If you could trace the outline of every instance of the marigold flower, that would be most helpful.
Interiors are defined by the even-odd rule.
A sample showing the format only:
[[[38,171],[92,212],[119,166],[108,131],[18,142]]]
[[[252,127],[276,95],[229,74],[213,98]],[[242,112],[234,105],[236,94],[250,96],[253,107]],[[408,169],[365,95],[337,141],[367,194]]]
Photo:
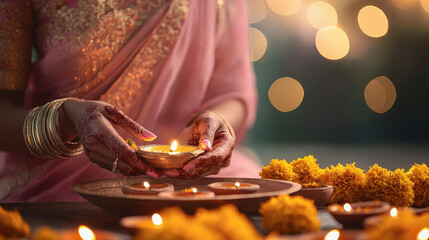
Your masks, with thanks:
[[[359,202],[362,198],[362,191],[364,187],[365,183],[365,175],[362,169],[356,167],[354,162],[353,164],[348,164],[344,167],[341,163],[336,166],[331,166],[331,169],[327,168],[321,176],[319,181],[329,185],[333,185],[333,192],[330,201],[332,203],[339,203],[341,204],[349,202]]]
[[[280,195],[280,196],[271,198],[269,201],[261,204],[259,211],[262,216],[263,225],[270,231],[275,231],[284,234],[296,234],[306,232],[319,231],[321,222],[317,216],[317,210],[314,204],[314,201],[298,196]]]
[[[366,174],[366,182],[364,190],[365,194],[365,199],[372,201],[378,200],[387,202],[394,206],[408,206],[412,204],[414,196],[413,187],[414,183],[408,178],[403,169],[397,169],[392,172],[379,166],[375,163],[368,171]]]
[[[236,240],[242,239],[257,240],[261,240],[262,236],[257,232],[247,218],[238,211],[234,205],[226,205],[213,210],[198,209],[195,216],[188,216],[179,208],[175,207],[162,210],[160,214],[163,220],[161,227],[149,227],[142,226],[142,230],[138,232],[133,239],[138,240],[172,239],[191,240],[203,239],[212,240],[221,240],[225,239]]]
[[[297,178],[297,174],[293,172],[293,167],[289,164],[288,164],[286,160],[273,159],[270,163],[270,165],[262,168],[261,172],[258,174],[263,178],[280,180],[293,181]]]
[[[13,238],[17,238],[21,237],[28,236],[30,232],[30,228],[28,224],[23,220],[21,215],[20,214],[17,210],[11,211],[6,210],[0,206],[0,237]]]
[[[381,222],[377,225],[373,227],[367,228],[366,227],[365,231],[369,240],[404,240],[417,239],[418,232],[425,227],[429,226],[429,214],[425,214],[419,217],[415,215],[412,211],[406,210],[400,210],[396,217],[392,217],[388,214],[381,215]]]
[[[293,168],[293,172],[297,174],[296,180],[295,181],[301,184],[305,184],[316,183],[323,172],[324,171],[320,169],[319,164],[315,163],[318,161],[312,156],[314,155],[309,155],[302,158],[298,158],[298,159],[291,162],[290,164]]]
[[[414,189],[414,206],[418,207],[422,207],[429,206],[429,167],[425,164],[424,163],[420,165],[418,164],[414,164],[407,173],[408,178],[414,183],[413,191]]]

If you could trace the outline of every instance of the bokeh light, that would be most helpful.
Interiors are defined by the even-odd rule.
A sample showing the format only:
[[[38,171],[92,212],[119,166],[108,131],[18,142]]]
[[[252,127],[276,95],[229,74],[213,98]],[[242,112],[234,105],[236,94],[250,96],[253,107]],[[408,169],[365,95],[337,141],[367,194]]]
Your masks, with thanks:
[[[415,6],[418,0],[393,0],[394,4],[398,7],[404,9],[408,9]]]
[[[289,112],[297,108],[301,103],[303,99],[304,95],[304,91],[300,83],[296,80],[292,78],[288,77],[284,77],[275,81],[271,86],[268,92],[268,96],[271,103],[276,109],[282,112]]]
[[[249,30],[249,34],[251,53],[251,61],[255,62],[256,61],[260,59],[265,54],[267,47],[267,40],[264,34],[259,30],[251,27]]]
[[[391,81],[387,77],[383,76],[379,76],[368,83],[365,89],[364,94],[365,100],[369,108],[375,112],[382,114],[390,109],[393,105],[396,99],[396,91],[395,87]]]
[[[267,3],[271,10],[277,14],[286,16],[295,14],[296,13],[300,10],[301,4],[301,0],[267,0]]]
[[[326,2],[322,1],[318,1],[313,3],[308,7],[307,14],[307,19],[308,21],[314,28],[319,29],[328,26],[336,26],[338,17],[337,18],[337,13],[334,7],[330,4]]]
[[[337,27],[332,26],[328,26],[321,29],[319,29],[316,35],[316,39],[315,43],[317,49],[322,56],[330,60],[337,60],[342,58],[348,54],[350,47],[349,39],[346,33],[341,29]]]
[[[421,4],[424,10],[428,13],[429,13],[429,0],[421,0]]]
[[[383,36],[387,33],[388,29],[388,20],[385,14],[380,8],[371,5],[363,7],[359,12],[358,17],[358,23],[362,31],[367,35],[375,38]]]
[[[246,0],[247,4],[249,21],[251,23],[256,23],[262,20],[266,17],[267,13],[266,5],[264,0]]]

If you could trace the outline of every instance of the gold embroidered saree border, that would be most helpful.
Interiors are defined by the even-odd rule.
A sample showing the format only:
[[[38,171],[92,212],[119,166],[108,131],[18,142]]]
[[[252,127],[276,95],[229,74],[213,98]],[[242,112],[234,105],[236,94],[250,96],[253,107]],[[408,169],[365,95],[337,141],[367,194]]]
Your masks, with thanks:
[[[155,77],[155,72],[158,64],[163,62],[169,54],[180,35],[184,20],[187,16],[190,0],[173,0],[168,11],[155,30],[153,34],[146,44],[139,52],[133,61],[119,78],[119,80],[102,96],[101,100],[105,101],[120,108],[126,113],[128,113],[138,95],[142,93],[143,84],[151,82]]]

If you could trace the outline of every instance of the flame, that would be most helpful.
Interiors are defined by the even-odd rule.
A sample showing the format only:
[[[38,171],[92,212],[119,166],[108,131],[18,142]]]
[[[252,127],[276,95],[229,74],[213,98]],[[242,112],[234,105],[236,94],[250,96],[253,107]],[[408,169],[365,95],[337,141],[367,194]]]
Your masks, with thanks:
[[[418,233],[417,240],[428,240],[429,238],[429,228],[424,228]]]
[[[143,184],[145,188],[150,188],[150,185],[146,180]]]
[[[240,183],[239,182],[235,182],[235,187],[238,188],[240,187]]]
[[[325,240],[338,240],[340,235],[339,231],[335,229],[333,230],[332,230],[328,233],[327,234],[324,239]]]
[[[79,234],[82,239],[83,240],[94,240],[96,239],[95,235],[92,230],[87,227],[83,225],[81,225],[78,230]]]
[[[178,146],[178,143],[175,139],[171,145],[170,151],[173,152],[177,150]]]
[[[193,187],[192,189],[192,193],[195,193],[193,194],[197,193],[197,188]]]
[[[344,205],[344,209],[346,212],[350,212],[352,209],[351,205],[347,203],[345,204]]]
[[[397,209],[398,208],[392,208],[390,212],[390,214],[392,217],[396,217],[398,212]]]
[[[153,224],[159,226],[161,225],[163,221],[161,216],[157,213],[156,213],[152,215],[152,220]]]

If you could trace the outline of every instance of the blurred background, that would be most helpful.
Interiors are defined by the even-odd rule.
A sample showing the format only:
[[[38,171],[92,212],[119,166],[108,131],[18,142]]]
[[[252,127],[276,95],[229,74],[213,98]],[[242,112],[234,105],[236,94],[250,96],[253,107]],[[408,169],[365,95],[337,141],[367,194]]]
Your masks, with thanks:
[[[273,158],[292,160],[312,153],[323,167],[339,163],[354,163],[364,169],[376,162],[388,168],[409,168],[414,163],[429,163],[429,143],[429,0],[346,1],[342,0],[247,0],[250,25],[251,56],[256,74],[259,95],[257,119],[253,128],[247,136],[246,143],[253,151],[248,151],[265,165]]]

